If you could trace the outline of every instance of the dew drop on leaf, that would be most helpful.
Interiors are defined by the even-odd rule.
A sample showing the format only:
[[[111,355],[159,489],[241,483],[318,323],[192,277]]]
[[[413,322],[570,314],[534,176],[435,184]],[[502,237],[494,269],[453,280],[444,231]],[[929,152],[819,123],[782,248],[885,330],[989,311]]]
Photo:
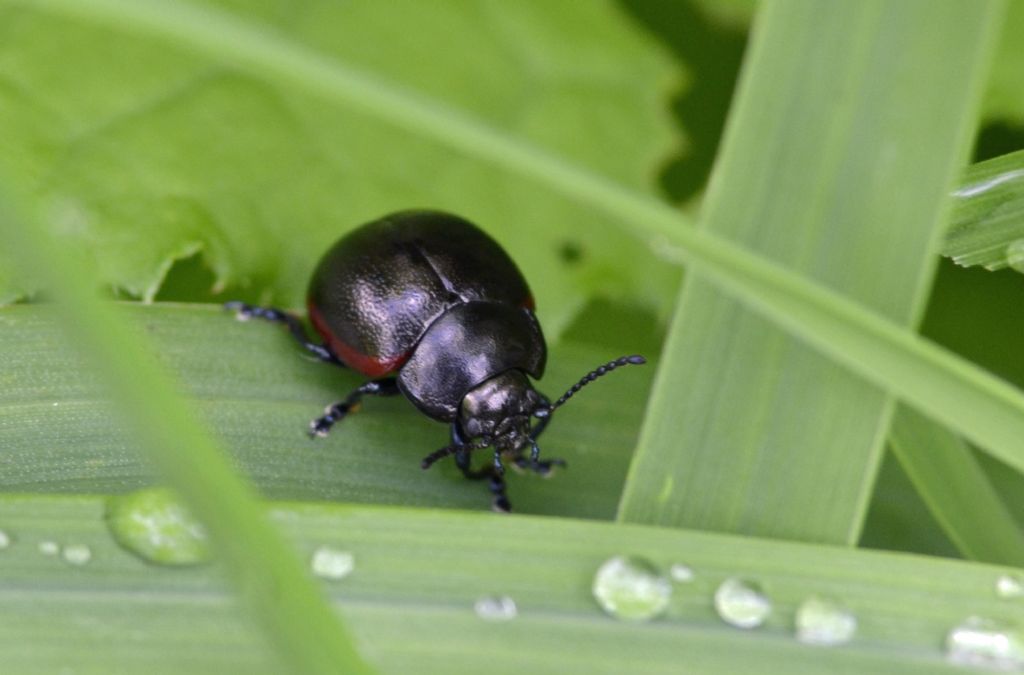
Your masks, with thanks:
[[[795,618],[796,636],[799,641],[808,644],[829,646],[844,644],[851,640],[857,630],[857,619],[851,611],[835,600],[817,596],[811,596],[803,601],[797,609]]]
[[[600,566],[595,575],[592,588],[593,595],[603,610],[613,617],[629,621],[646,621],[663,613],[667,607],[672,593],[672,588],[668,579],[650,562],[645,559],[633,556],[617,556],[608,560]]]
[[[345,578],[354,570],[355,564],[354,557],[351,553],[328,546],[321,546],[314,551],[310,564],[312,572],[319,577],[332,580],[339,580]]]
[[[501,595],[503,596],[491,596],[483,597],[477,600],[474,605],[474,610],[477,616],[485,620],[492,621],[505,621],[510,620],[516,617],[518,612],[515,601],[509,596]]]
[[[715,609],[719,615],[726,623],[741,628],[749,629],[762,625],[770,613],[772,608],[770,601],[757,583],[736,578],[729,578],[722,582],[716,591],[714,598]]]
[[[996,595],[1000,598],[1008,599],[1019,598],[1024,598],[1024,574],[1014,573],[1008,573],[999,576],[996,581],[995,586]]]
[[[82,544],[69,544],[62,548],[62,556],[65,562],[75,566],[83,566],[89,563],[92,558],[92,550],[88,545]]]
[[[189,513],[170,490],[163,488],[148,488],[131,493],[112,497],[107,504],[106,522],[114,538],[122,547],[148,562],[162,565],[177,566],[198,564],[209,559],[208,541],[204,528]]]
[[[693,569],[687,565],[680,563],[675,563],[670,566],[669,573],[672,581],[679,583],[689,583],[693,581],[695,577]]]
[[[948,633],[946,641],[947,656],[950,661],[957,664],[1003,670],[1015,670],[1024,667],[1024,633],[1015,626],[991,619],[975,616],[971,616],[955,627]]]

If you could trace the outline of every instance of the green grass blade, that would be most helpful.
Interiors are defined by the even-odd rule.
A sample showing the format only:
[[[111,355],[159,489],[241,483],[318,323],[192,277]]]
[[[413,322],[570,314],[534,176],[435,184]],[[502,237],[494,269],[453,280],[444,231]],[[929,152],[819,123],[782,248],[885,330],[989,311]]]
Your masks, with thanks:
[[[946,533],[964,555],[974,560],[1024,566],[1024,533],[996,492],[968,446],[960,438],[908,408],[900,408],[895,416],[890,436],[890,445],[916,489]]]
[[[1024,241],[1024,151],[1019,151],[972,165],[967,169],[953,193],[954,197],[951,224],[941,252],[963,266],[980,265],[990,270],[1002,269],[1008,266],[1008,248],[1013,242]],[[1024,243],[1016,254],[1018,268],[1024,269]]]
[[[973,613],[1007,622],[1021,615],[1017,603],[995,596],[996,579],[1015,570],[974,563],[610,523],[394,508],[280,504],[273,509],[274,519],[307,555],[324,544],[352,553],[356,564],[350,576],[323,585],[343,611],[375,666],[386,673],[682,673],[931,673],[955,671],[941,650],[947,631]],[[217,568],[168,569],[146,564],[117,547],[103,524],[104,500],[92,497],[0,496],[0,521],[14,542],[0,554],[0,647],[10,673],[54,672],[71,663],[77,672],[279,672],[227,593]],[[625,623],[602,615],[589,592],[594,572],[609,556],[623,554],[642,555],[664,570],[676,562],[691,566],[694,581],[677,585],[665,616],[647,624]],[[812,593],[833,597],[854,611],[859,627],[850,644],[831,648],[800,644],[793,636],[795,607]],[[774,604],[764,627],[746,632],[723,624],[712,607],[712,596],[720,581],[736,575],[759,582]],[[477,598],[505,594],[517,602],[518,617],[501,623],[481,620],[472,611]],[[74,567],[38,551],[40,541],[89,544],[95,553],[90,564]]]
[[[323,601],[280,535],[270,525],[247,484],[240,480],[207,431],[195,421],[195,411],[175,390],[139,333],[126,327],[109,302],[102,302],[90,291],[96,285],[76,259],[54,241],[38,222],[20,220],[0,194],[0,240],[23,268],[39,275],[53,290],[69,345],[74,345],[91,367],[92,374],[105,385],[132,432],[139,449],[207,527],[233,581],[265,630],[268,640],[275,644],[298,671],[312,673],[367,672],[335,614]]]
[[[758,20],[726,138],[703,212],[708,230],[741,242],[905,325],[913,325],[920,313],[935,262],[931,249],[944,213],[944,196],[965,152],[990,47],[997,4],[942,3],[846,3],[780,2],[766,5]],[[652,400],[619,514],[623,520],[837,543],[856,542],[888,425],[892,402],[888,395],[749,312],[706,281],[690,277],[681,295]],[[933,49],[939,43],[956,67],[936,62]],[[968,93],[954,102],[949,91]]]
[[[449,461],[424,472],[418,467],[422,456],[448,442],[448,428],[423,416],[401,397],[369,400],[326,439],[311,440],[306,433],[309,420],[363,382],[359,375],[309,360],[283,328],[258,321],[239,322],[215,305],[151,305],[120,304],[120,314],[145,332],[162,364],[183,387],[240,470],[252,480],[263,495],[278,499],[350,501],[487,510],[491,501],[486,486],[465,480]],[[0,444],[10,462],[0,474],[0,491],[113,493],[135,488],[153,481],[153,472],[116,427],[112,414],[87,371],[61,349],[60,335],[52,306],[16,305],[0,309],[0,351],[7,365],[0,377]],[[579,395],[559,413],[541,439],[544,456],[565,458],[570,466],[547,479],[510,471],[509,492],[517,512],[613,518],[656,364],[617,373],[617,382]],[[614,354],[606,347],[559,342],[551,345],[548,372],[538,386],[555,397],[585,373]]]

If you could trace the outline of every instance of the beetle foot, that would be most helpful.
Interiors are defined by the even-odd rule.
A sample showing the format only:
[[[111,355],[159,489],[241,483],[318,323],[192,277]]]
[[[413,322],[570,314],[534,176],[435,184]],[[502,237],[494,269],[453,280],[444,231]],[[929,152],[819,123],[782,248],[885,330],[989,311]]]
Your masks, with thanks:
[[[547,478],[551,476],[555,467],[567,467],[567,462],[562,459],[555,459],[532,461],[524,457],[520,457],[515,460],[515,466],[521,470],[530,470],[542,477]]]
[[[492,511],[498,513],[507,514],[511,513],[511,506],[507,496],[503,495],[495,496],[492,502]]]
[[[331,418],[325,415],[325,416],[312,420],[309,426],[308,435],[312,438],[323,438],[327,436],[335,421]]]

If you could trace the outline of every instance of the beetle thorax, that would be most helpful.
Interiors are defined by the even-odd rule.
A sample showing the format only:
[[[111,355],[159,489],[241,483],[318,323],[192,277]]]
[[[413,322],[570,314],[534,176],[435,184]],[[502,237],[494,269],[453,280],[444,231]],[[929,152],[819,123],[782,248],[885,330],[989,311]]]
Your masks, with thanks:
[[[533,388],[528,378],[522,371],[514,369],[491,378],[469,391],[463,399],[459,410],[459,424],[467,438],[480,438],[490,440],[492,446],[501,451],[517,450],[529,442],[531,416],[544,400]]]

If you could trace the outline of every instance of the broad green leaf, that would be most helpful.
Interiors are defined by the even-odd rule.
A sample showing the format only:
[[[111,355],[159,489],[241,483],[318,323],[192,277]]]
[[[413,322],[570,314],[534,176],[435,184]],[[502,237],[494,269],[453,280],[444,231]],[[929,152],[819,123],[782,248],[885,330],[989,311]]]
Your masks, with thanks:
[[[953,193],[955,201],[949,228],[941,252],[963,266],[981,265],[990,270],[1002,269],[1008,265],[1024,272],[1024,151],[1012,153],[970,166],[961,178],[957,188]]]
[[[143,336],[125,325],[111,304],[94,297],[95,280],[71,251],[45,232],[44,228],[0,191],[0,241],[24,269],[38,272],[53,295],[64,339],[58,347],[78,357],[90,379],[100,382],[104,399],[113,403],[137,445],[136,456],[146,459],[207,528],[214,550],[219,552],[243,602],[269,642],[291,668],[304,674],[369,673],[352,639],[304,573],[278,531],[270,524],[250,485],[239,478],[207,428],[196,421],[195,408],[178,393]],[[86,562],[81,549],[69,562]],[[38,386],[47,384],[31,379]]]
[[[1016,523],[973,455],[971,449],[960,438],[911,410],[901,406],[895,415],[890,437],[890,446],[917,490],[949,537],[966,557],[977,560],[1024,566],[1024,530]]]
[[[651,260],[644,246],[613,223],[528,180],[507,176],[489,161],[438,144],[417,107],[392,106],[411,121],[400,130],[366,104],[367,91],[354,91],[349,100],[323,100],[314,88],[332,85],[341,72],[364,88],[428,107],[432,99],[445,102],[444,124],[457,128],[470,117],[643,192],[655,189],[653,167],[677,140],[664,102],[682,78],[667,55],[612,2],[415,2],[332,1],[35,3],[0,1],[0,67],[6,85],[0,88],[0,157],[40,195],[68,235],[98,258],[106,282],[151,299],[171,262],[200,252],[220,284],[287,306],[300,307],[311,268],[327,245],[353,226],[395,210],[413,207],[447,208],[477,221],[507,247],[531,281],[547,331],[553,336],[585,298],[595,293],[666,308],[679,274],[671,264]],[[314,87],[278,76],[297,61],[313,71]],[[559,253],[568,245],[581,249],[586,265],[568,264]],[[246,52],[258,52],[260,64],[239,64]],[[79,16],[66,17],[29,8],[35,5]],[[153,41],[153,30],[173,39]],[[10,279],[0,297],[11,297]]]
[[[756,24],[737,101],[702,216],[706,228],[786,265],[905,326],[912,326],[921,312],[934,264],[932,245],[945,213],[943,198],[964,154],[998,4],[917,1],[844,3],[780,2],[766,5]],[[619,515],[622,520],[839,543],[856,542],[890,418],[891,400],[886,392],[832,362],[695,274],[685,282]],[[935,45],[940,45],[948,60],[935,61]]]
[[[491,501],[485,485],[466,481],[448,461],[425,472],[418,467],[422,457],[449,442],[447,427],[424,417],[402,398],[366,399],[360,411],[337,426],[326,440],[307,437],[308,421],[363,382],[362,376],[310,360],[281,327],[256,321],[240,322],[216,306],[123,305],[120,311],[145,333],[163,365],[175,376],[243,473],[272,498],[384,503],[488,510]],[[155,477],[123,432],[88,372],[69,356],[59,334],[52,309],[44,305],[17,305],[0,309],[0,350],[6,365],[0,373],[0,441],[6,460],[0,478],[1,491],[76,492],[120,492],[151,483]],[[584,390],[557,413],[540,441],[544,456],[565,458],[570,466],[547,479],[510,472],[509,493],[516,511],[602,518],[613,517],[656,363],[618,372]],[[552,344],[547,374],[538,387],[555,397],[593,368],[620,354],[606,347],[576,343]]]
[[[279,504],[273,509],[274,521],[291,535],[307,561],[321,545],[353,554],[355,565],[349,577],[322,583],[355,630],[370,663],[384,673],[585,673],[925,673],[960,672],[945,660],[942,646],[950,629],[972,614],[1010,622],[1022,616],[1016,601],[996,598],[995,580],[1015,570],[978,564],[639,526],[561,519],[388,508]],[[0,645],[9,671],[29,674],[73,667],[76,672],[279,672],[224,589],[217,567],[171,569],[147,564],[118,548],[103,525],[104,501],[90,497],[10,496],[0,499],[0,520],[13,542],[0,556],[5,581],[0,591]],[[620,554],[642,555],[664,571],[677,562],[691,566],[695,580],[676,585],[666,615],[647,624],[618,621],[601,613],[589,590],[596,569],[605,559]],[[857,630],[849,644],[833,648],[801,644],[792,635],[796,607],[812,593],[837,599],[857,616]],[[759,582],[774,605],[764,627],[749,632],[728,626],[715,613],[711,599],[718,584],[733,575]],[[506,594],[517,604],[517,617],[506,621],[486,621],[473,614],[476,600]],[[94,556],[87,565],[73,566],[38,551],[43,541],[89,545]]]

